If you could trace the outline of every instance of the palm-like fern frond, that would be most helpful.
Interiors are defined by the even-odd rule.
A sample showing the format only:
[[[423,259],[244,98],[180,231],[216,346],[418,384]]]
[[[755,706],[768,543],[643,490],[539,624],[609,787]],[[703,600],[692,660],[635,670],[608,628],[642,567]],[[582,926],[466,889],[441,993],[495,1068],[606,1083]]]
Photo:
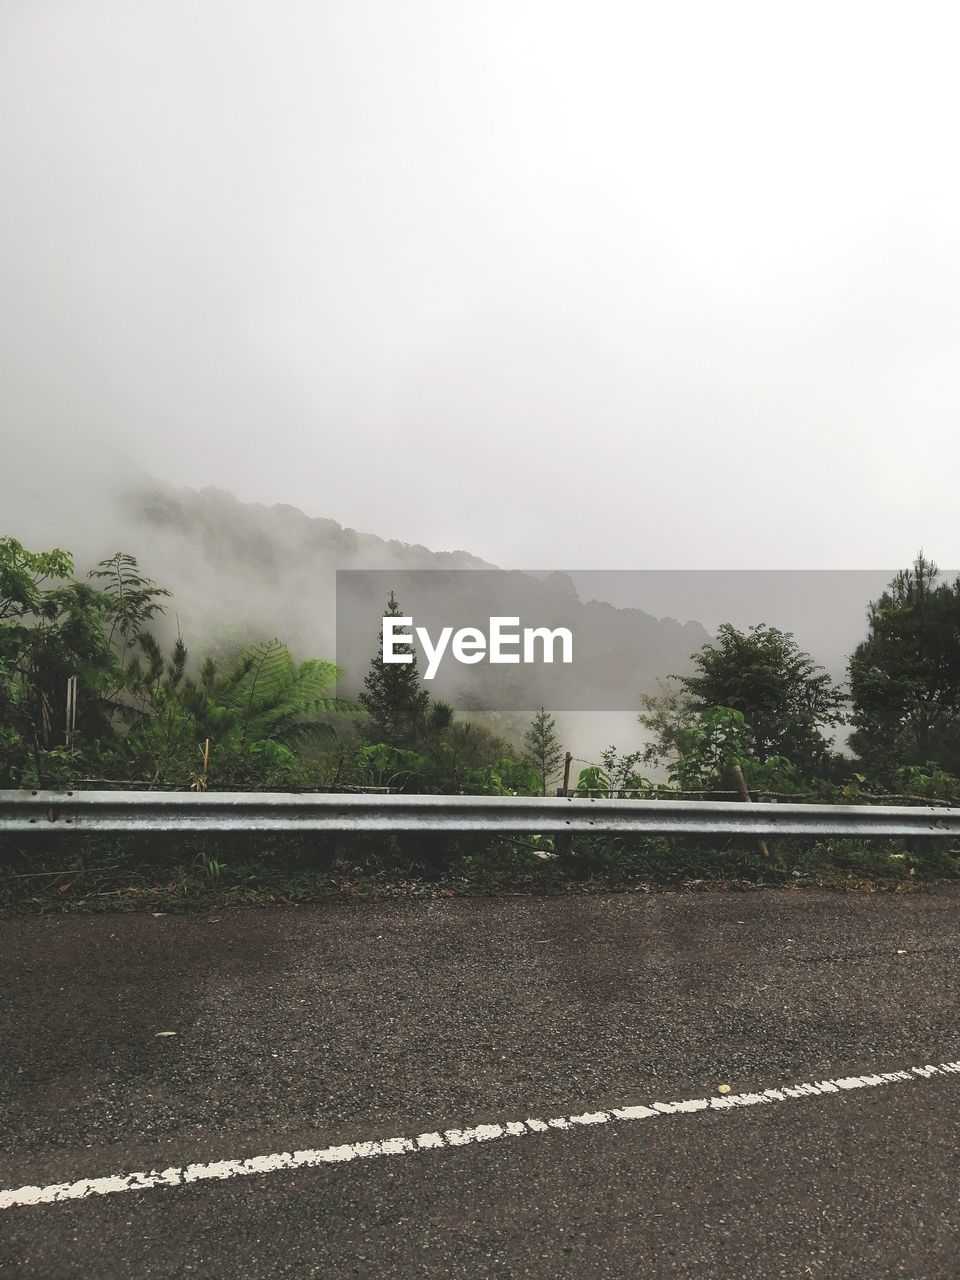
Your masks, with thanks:
[[[329,724],[321,723],[321,717],[356,715],[356,707],[330,695],[330,690],[342,673],[336,665],[325,660],[313,659],[297,664],[286,645],[276,638],[244,651],[224,675],[218,677],[210,663],[201,675],[200,691],[207,702],[221,709],[221,721],[231,723],[240,729],[240,747],[257,739],[304,743],[308,740],[328,742],[333,732]]]

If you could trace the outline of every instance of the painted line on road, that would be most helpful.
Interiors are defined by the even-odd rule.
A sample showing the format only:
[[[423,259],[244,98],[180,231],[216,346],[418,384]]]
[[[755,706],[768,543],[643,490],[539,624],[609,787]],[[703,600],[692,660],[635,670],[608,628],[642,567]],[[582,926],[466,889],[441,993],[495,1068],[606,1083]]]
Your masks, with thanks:
[[[808,1099],[850,1091],[960,1074],[960,1061],[874,1074],[844,1077],[751,1092],[583,1112],[545,1120],[531,1118],[421,1134],[414,1138],[398,1137],[224,1161],[177,1166],[158,1171],[127,1173],[40,1186],[26,1186],[0,1191],[0,1209],[79,1200],[121,1192],[187,1186],[199,1182],[349,1163],[358,1160],[451,1148],[554,1131],[568,1131],[611,1123],[658,1118],[666,1115],[732,1111],[756,1105]]]

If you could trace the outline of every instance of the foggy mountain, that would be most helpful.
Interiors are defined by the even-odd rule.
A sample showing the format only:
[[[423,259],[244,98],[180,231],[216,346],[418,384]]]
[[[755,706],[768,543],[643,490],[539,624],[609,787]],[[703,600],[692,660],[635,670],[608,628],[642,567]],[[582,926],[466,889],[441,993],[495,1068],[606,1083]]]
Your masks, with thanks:
[[[465,584],[455,570],[481,570],[478,584],[496,567],[464,551],[439,551],[346,528],[331,519],[312,517],[291,506],[244,503],[223,490],[168,487],[152,483],[62,497],[55,512],[23,509],[4,515],[3,528],[36,549],[60,545],[74,553],[79,575],[120,549],[136,556],[142,571],[173,593],[155,630],[167,642],[180,630],[194,662],[209,652],[222,656],[237,645],[279,635],[298,657],[335,657],[348,673],[340,692],[353,697],[376,650],[383,599],[369,599],[369,613],[337,644],[335,600],[337,569],[377,570],[386,590],[396,569],[398,582],[410,581],[410,571],[441,570],[435,582],[450,584],[463,601]],[[585,711],[560,716],[561,724],[574,724],[577,749],[595,754],[611,740],[636,745],[639,733],[635,718],[641,690],[652,689],[665,674],[689,670],[689,656],[710,638],[702,624],[655,617],[642,609],[580,599],[570,577],[556,573],[545,578],[510,572],[511,609],[538,623],[571,626],[584,659],[579,670],[591,672],[590,688],[568,705],[623,709],[622,713]],[[515,728],[542,696],[550,706],[548,689],[518,690]],[[431,693],[470,706],[455,686],[438,681]],[[524,678],[535,679],[535,668],[524,667]]]
[[[495,570],[494,566],[464,551],[439,551],[342,527],[331,519],[312,517],[293,507],[243,503],[225,491],[155,488],[127,492],[119,501],[118,524],[144,571],[173,592],[166,624],[168,631],[178,625],[193,648],[281,636],[298,656],[335,656],[348,672],[346,693],[354,694],[376,648],[382,600],[371,601],[366,628],[337,653],[335,598],[337,570],[377,570],[387,592],[391,569],[405,582],[413,570],[445,570],[435,579],[463,593],[466,584],[454,570]],[[656,618],[643,610],[580,601],[571,581],[558,574],[544,580],[524,574],[501,575],[516,584],[515,607],[540,621],[556,623],[558,602],[581,647],[597,654],[596,666],[607,699],[600,693],[596,706],[609,706],[615,689],[617,705],[635,707],[640,690],[672,670],[687,669],[689,655],[710,638],[702,625]],[[101,542],[83,548],[84,565],[118,548]],[[438,691],[455,697],[454,689]]]
[[[335,613],[335,577],[337,569],[463,569],[492,567],[464,552],[438,552],[342,527],[334,520],[309,516],[292,506],[243,503],[224,490],[153,489],[126,494],[122,501],[121,527],[145,571],[173,592],[172,606],[187,642],[202,646],[259,640],[276,635],[285,640],[298,657],[333,657],[336,644]],[[376,632],[378,617],[370,618],[371,636]]]
[[[844,678],[847,657],[864,633],[866,606],[892,576],[890,571],[759,573],[755,572],[507,573],[464,550],[442,551],[358,531],[289,506],[247,503],[220,489],[177,488],[145,481],[81,486],[42,506],[5,497],[0,526],[35,549],[60,545],[74,553],[79,575],[120,549],[136,555],[143,571],[173,593],[156,631],[167,642],[180,630],[194,662],[209,653],[223,657],[238,646],[279,635],[298,657],[334,657],[348,672],[339,692],[354,697],[377,646],[380,613],[388,590],[395,587],[406,612],[411,611],[418,571],[431,570],[432,596],[415,606],[435,626],[449,601],[451,622],[464,622],[463,610],[482,607],[484,578],[497,577],[496,611],[520,614],[539,625],[568,625],[576,638],[579,657],[574,696],[533,667],[485,669],[487,678],[466,689],[455,666],[431,685],[431,693],[463,708],[512,705],[519,715],[499,720],[516,734],[531,707],[544,703],[555,712],[571,746],[592,758],[612,740],[625,749],[639,745],[641,733],[635,719],[641,692],[652,691],[666,675],[690,670],[690,657],[724,620],[744,628],[758,621],[795,631],[799,642],[839,680]],[[363,609],[338,630],[336,612],[337,570],[378,570]],[[481,571],[468,585],[458,570]]]

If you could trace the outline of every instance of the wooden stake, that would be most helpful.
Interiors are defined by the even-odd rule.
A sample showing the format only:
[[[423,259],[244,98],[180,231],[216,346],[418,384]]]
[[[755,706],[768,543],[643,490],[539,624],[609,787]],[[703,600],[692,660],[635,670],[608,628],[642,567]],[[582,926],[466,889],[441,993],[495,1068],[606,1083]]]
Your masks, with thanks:
[[[77,705],[77,676],[73,675],[67,678],[66,701],[65,736],[65,742],[68,750],[71,746],[72,740],[75,729]]]
[[[563,783],[562,794],[566,797],[569,787],[569,781],[570,769],[572,758],[572,753],[567,750],[564,760]]]
[[[747,803],[752,803],[752,797],[744,776],[741,766],[735,764],[732,771],[734,775],[742,800]],[[758,849],[761,855],[766,858],[770,856],[767,844],[764,839],[758,839],[757,843]]]
[[[206,737],[203,747],[201,748],[202,770],[201,775],[195,778],[191,785],[193,790],[204,792],[208,789],[208,776],[210,753],[210,739]]]

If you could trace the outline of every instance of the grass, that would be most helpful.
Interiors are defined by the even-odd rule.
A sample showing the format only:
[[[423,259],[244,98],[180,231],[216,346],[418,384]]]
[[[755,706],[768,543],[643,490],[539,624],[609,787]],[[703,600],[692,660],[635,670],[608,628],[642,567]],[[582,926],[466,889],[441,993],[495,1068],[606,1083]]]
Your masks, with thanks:
[[[960,878],[960,856],[942,841],[917,841],[910,850],[897,842],[836,840],[771,842],[768,859],[750,842],[722,839],[709,844],[686,838],[577,839],[573,851],[555,851],[551,839],[421,836],[329,841],[247,836],[226,841],[208,837],[182,840],[115,838],[23,842],[0,849],[0,912],[7,914],[138,911],[203,911],[226,906],[311,903],[335,898],[442,897],[483,894],[559,894],[622,891],[789,889],[808,885],[843,890],[906,892]]]

